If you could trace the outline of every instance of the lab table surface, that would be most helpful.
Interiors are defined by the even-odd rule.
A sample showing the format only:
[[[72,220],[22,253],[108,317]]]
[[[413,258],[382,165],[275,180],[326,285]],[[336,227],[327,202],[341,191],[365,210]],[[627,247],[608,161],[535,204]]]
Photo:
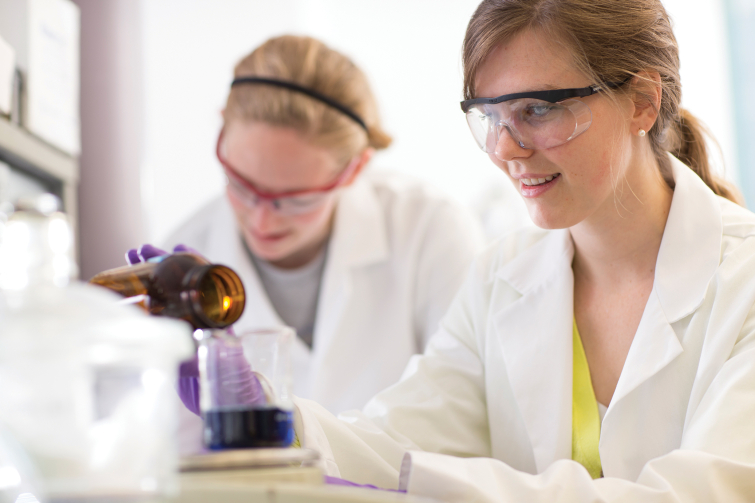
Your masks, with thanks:
[[[181,495],[165,501],[167,503],[206,503],[220,501],[224,503],[404,503],[432,503],[436,500],[425,499],[395,492],[362,488],[326,485],[285,484],[263,485],[242,485],[208,483],[204,484],[183,485]]]

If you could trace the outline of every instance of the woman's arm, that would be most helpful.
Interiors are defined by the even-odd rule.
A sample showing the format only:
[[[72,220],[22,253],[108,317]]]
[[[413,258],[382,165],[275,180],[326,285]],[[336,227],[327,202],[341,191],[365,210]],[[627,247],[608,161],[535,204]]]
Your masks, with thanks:
[[[307,400],[297,400],[298,418],[296,429],[302,446],[319,450],[325,462],[326,474],[362,484],[371,484],[388,489],[397,489],[402,460],[407,451],[424,450],[462,456],[490,456],[490,444],[484,386],[484,373],[475,336],[473,316],[485,316],[478,310],[485,307],[477,298],[485,293],[480,281],[480,267],[474,267],[467,281],[453,303],[438,332],[432,339],[424,355],[412,357],[401,381],[380,393],[367,404],[363,411],[350,411],[335,417],[317,404]]]

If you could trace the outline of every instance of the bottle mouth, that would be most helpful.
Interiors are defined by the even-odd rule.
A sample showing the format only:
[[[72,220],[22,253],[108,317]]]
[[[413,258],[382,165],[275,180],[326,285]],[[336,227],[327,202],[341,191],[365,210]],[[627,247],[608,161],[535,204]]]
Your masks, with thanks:
[[[237,274],[228,267],[216,264],[192,268],[184,281],[185,289],[181,296],[187,304],[191,312],[209,328],[224,328],[236,322],[243,313],[245,305],[245,293],[243,285]]]

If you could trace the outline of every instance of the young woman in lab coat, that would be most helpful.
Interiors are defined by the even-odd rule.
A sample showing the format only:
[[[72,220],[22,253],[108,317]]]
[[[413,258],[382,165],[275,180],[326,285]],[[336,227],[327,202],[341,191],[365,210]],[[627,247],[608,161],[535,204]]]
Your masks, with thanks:
[[[361,412],[348,412],[337,419],[311,401],[298,400],[297,434],[303,446],[321,450],[330,476],[454,502],[754,501],[755,489],[755,215],[735,203],[733,193],[710,171],[699,124],[681,107],[678,48],[666,12],[658,0],[483,0],[469,23],[463,49],[465,108],[472,132],[493,163],[516,184],[538,229],[507,236],[480,256],[424,354],[412,360],[401,382],[378,394]]]
[[[374,151],[388,147],[392,139],[381,129],[377,106],[364,74],[348,58],[310,37],[281,36],[267,41],[238,63],[224,113],[224,125],[218,139],[217,152],[228,180],[226,193],[196,213],[165,244],[186,244],[212,261],[232,267],[242,279],[246,293],[246,311],[234,327],[238,334],[248,329],[287,324],[297,329],[298,337],[293,347],[294,389],[296,395],[313,398],[333,412],[362,407],[372,395],[398,380],[411,355],[422,351],[458,289],[474,255],[483,245],[482,229],[473,217],[454,203],[424,185],[399,174],[365,170]]]

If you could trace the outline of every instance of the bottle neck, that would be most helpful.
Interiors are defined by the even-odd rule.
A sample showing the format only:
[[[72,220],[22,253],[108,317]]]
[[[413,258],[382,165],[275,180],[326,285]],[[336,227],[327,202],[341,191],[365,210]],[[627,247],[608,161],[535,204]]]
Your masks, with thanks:
[[[181,297],[186,310],[191,313],[192,318],[191,323],[197,328],[225,328],[237,321],[243,312],[245,304],[245,295],[242,283],[236,274],[230,269],[221,265],[206,265],[194,267],[189,271],[184,279]]]

